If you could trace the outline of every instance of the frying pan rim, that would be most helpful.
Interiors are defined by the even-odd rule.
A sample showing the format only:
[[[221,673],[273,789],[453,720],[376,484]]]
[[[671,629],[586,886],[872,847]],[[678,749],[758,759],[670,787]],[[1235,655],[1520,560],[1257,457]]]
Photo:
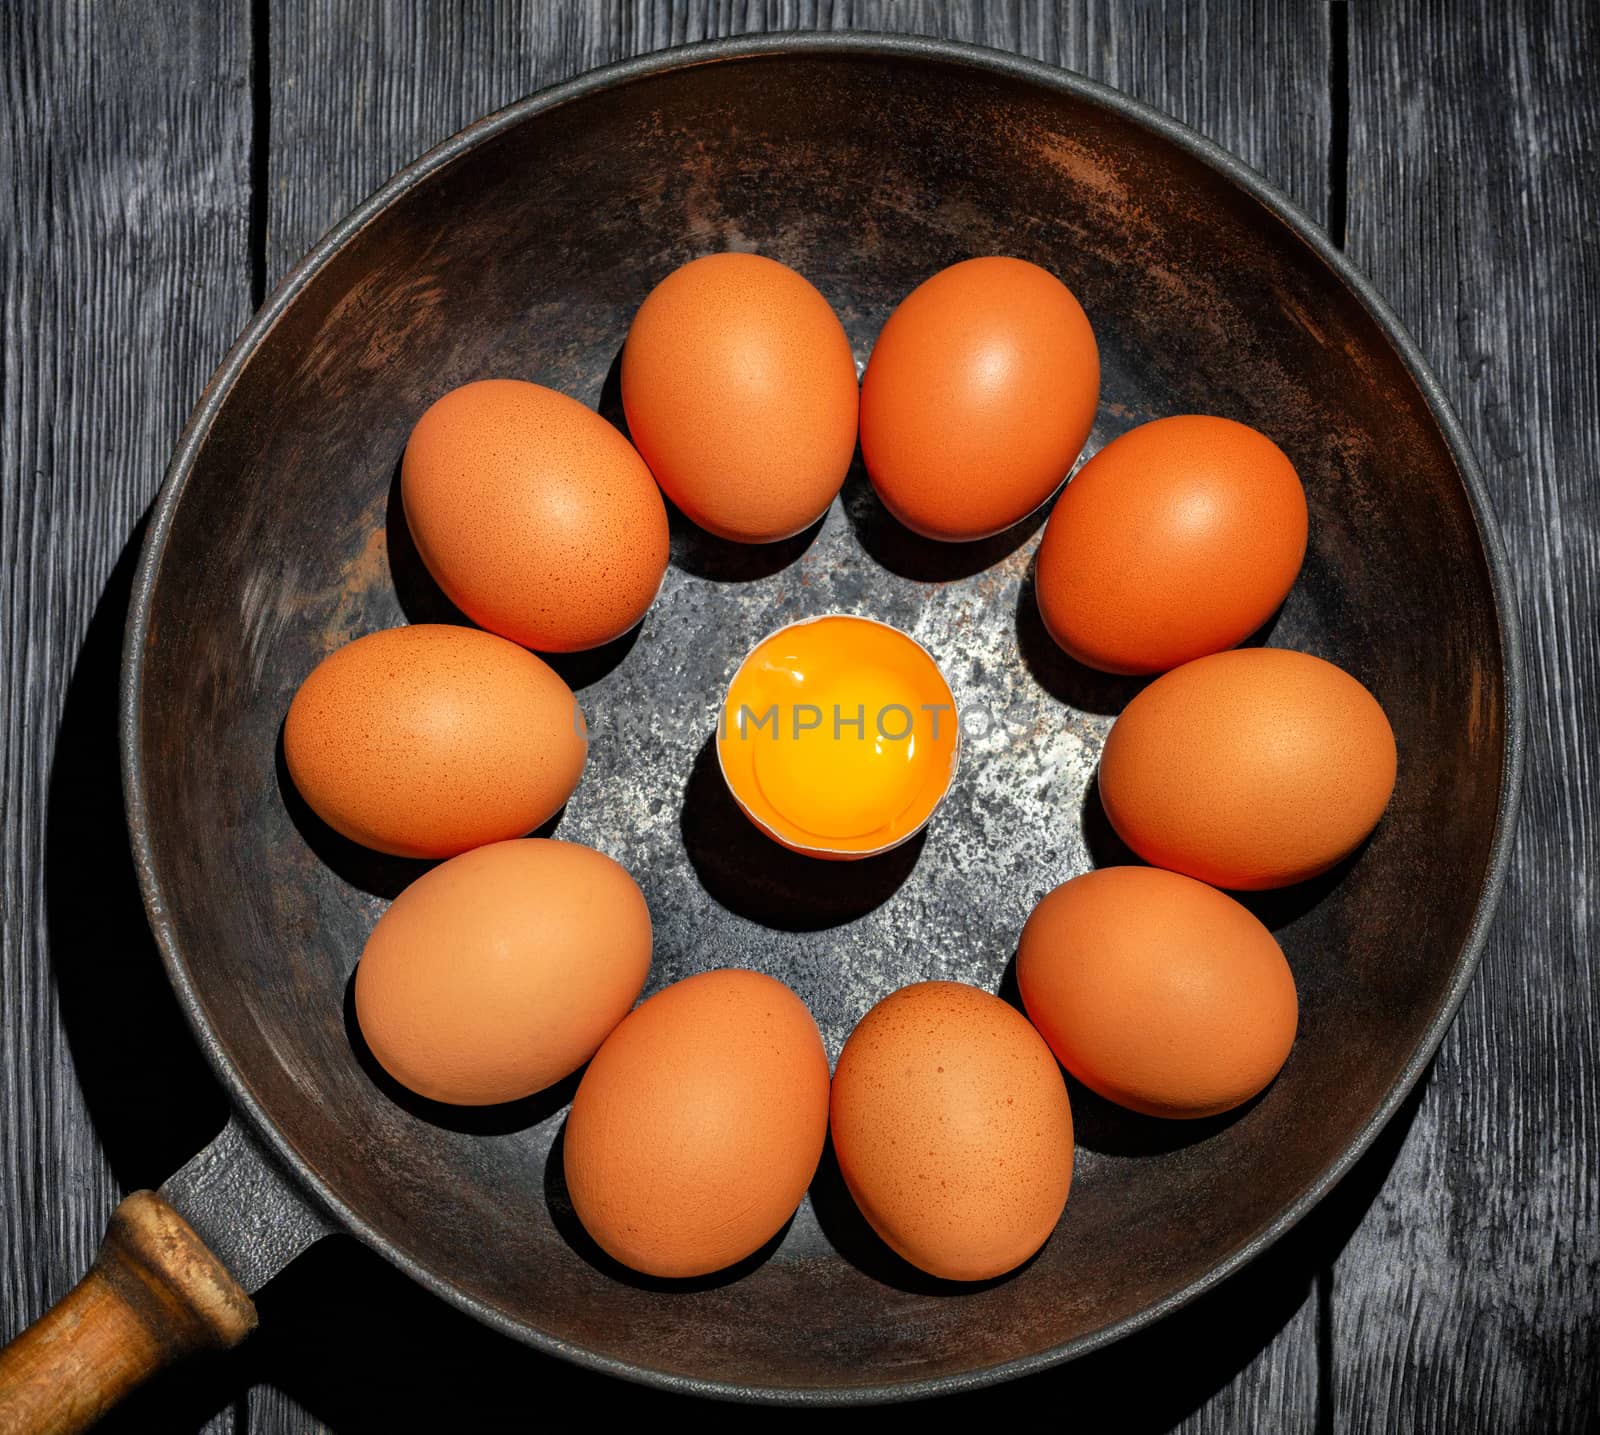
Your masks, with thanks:
[[[313,1206],[426,1288],[495,1330],[584,1367],[679,1393],[755,1403],[824,1406],[911,1400],[981,1387],[1061,1364],[1146,1328],[1224,1281],[1282,1237],[1322,1199],[1363,1155],[1423,1074],[1455,1016],[1476,968],[1509,865],[1521,792],[1525,735],[1524,676],[1513,585],[1505,550],[1474,454],[1451,405],[1413,339],[1369,281],[1300,209],[1261,175],[1216,144],[1152,107],[1074,72],[986,47],[919,36],[791,33],[716,40],[625,59],[532,94],[469,125],[407,165],[340,221],[283,277],[210,378],[181,436],[156,499],[137,569],[124,639],[119,733],[125,806],[135,867],[153,934],[187,1021],[235,1109],[280,1160]],[[1488,571],[1498,629],[1505,690],[1505,739],[1499,800],[1485,877],[1447,992],[1414,1051],[1366,1123],[1335,1160],[1271,1220],[1195,1280],[1142,1310],[1058,1346],[969,1371],[906,1381],[845,1386],[780,1386],[726,1382],[638,1365],[563,1340],[507,1315],[435,1274],[361,1219],[309,1166],[258,1103],[211,1027],[171,928],[152,842],[140,749],[143,660],[167,538],[200,450],[243,368],[272,328],[324,266],[379,213],[467,151],[549,110],[635,81],[714,62],[765,62],[796,55],[936,63],[1000,75],[1100,109],[1147,132],[1226,179],[1282,222],[1366,309],[1422,394],[1449,451],[1469,502]]]

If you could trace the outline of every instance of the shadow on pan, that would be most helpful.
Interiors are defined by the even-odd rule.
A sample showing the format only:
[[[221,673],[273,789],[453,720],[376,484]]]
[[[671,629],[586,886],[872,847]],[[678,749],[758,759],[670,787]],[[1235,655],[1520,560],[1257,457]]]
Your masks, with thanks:
[[[885,903],[910,877],[926,842],[926,829],[885,853],[848,863],[823,861],[791,851],[764,835],[736,804],[718,766],[714,730],[699,749],[685,787],[680,822],[684,848],[706,894],[729,909],[768,928],[791,932],[819,931],[845,925]]]
[[[96,605],[70,675],[50,763],[44,850],[45,935],[62,1025],[71,1051],[72,1073],[113,1179],[121,1192],[156,1186],[217,1134],[227,1117],[228,1103],[188,1030],[151,936],[127,840],[120,784],[117,722],[123,631],[145,525],[142,521],[128,538]],[[205,1368],[181,1370],[140,1392],[100,1427],[111,1435],[198,1428],[234,1400],[244,1378],[236,1351]],[[59,1296],[82,1272],[53,1272],[46,1293]],[[115,1199],[107,1192],[107,1212],[80,1213],[98,1227]]]
[[[472,1418],[484,1428],[526,1419],[533,1402],[553,1407],[593,1399],[618,1416],[680,1418],[698,1411],[711,1420],[730,1418],[725,1405],[617,1382],[541,1355],[495,1334],[420,1292],[410,1281],[353,1241],[335,1241],[316,1248],[263,1293],[261,1331],[229,1363],[243,1363],[240,1379],[272,1383],[341,1435],[381,1434],[407,1425],[447,1425],[464,1417],[468,1391]],[[939,1398],[929,1407],[954,1417],[969,1412],[989,1420],[1035,1415],[1042,1405],[1067,1410],[1085,1428],[1165,1433],[1200,1408],[1275,1343],[1284,1366],[1316,1368],[1333,1263],[1387,1178],[1420,1103],[1420,1088],[1336,1191],[1271,1253],[1183,1310],[1101,1352],[997,1388]],[[762,1423],[814,1426],[816,1411],[764,1411]]]

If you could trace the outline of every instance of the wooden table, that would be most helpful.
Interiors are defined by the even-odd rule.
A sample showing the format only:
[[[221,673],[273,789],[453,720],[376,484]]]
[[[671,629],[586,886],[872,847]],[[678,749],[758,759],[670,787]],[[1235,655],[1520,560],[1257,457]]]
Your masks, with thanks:
[[[1330,230],[1400,312],[1445,383],[1482,460],[1512,554],[1524,619],[1530,705],[1528,784],[1513,868],[1478,978],[1421,1091],[1325,1207],[1262,1262],[1155,1331],[1053,1374],[951,1403],[956,1419],[1045,1411],[1071,1429],[1549,1431],[1600,1429],[1600,1014],[1594,948],[1600,881],[1600,9],[1584,1],[1146,3],[623,3],[365,4],[352,0],[10,0],[0,7],[0,174],[4,325],[0,443],[0,626],[4,652],[4,943],[0,963],[0,1333],[11,1333],[64,1293],[86,1267],[120,1192],[161,1181],[221,1126],[225,1107],[167,992],[126,856],[114,731],[120,635],[143,520],[178,432],[205,379],[266,292],[324,229],[404,162],[486,110],[607,61],[705,37],[781,28],[856,28],[931,33],[1017,51],[1100,78],[1184,120],[1252,163]],[[478,1328],[348,1241],[326,1242],[263,1293],[261,1332],[233,1355],[166,1379],[112,1423],[117,1430],[286,1432],[529,1428],[572,1400],[609,1415],[727,1417],[570,1369]]]

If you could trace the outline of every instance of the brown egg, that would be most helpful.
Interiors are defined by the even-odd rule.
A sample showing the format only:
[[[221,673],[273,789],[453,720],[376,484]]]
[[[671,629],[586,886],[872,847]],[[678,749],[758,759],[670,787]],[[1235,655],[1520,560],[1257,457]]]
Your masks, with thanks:
[[[637,1271],[660,1277],[689,1277],[717,1271],[755,1252],[778,1232],[795,1211],[815,1171],[828,1128],[828,1063],[816,1024],[802,1001],[781,982],[756,972],[726,969],[690,976],[651,997],[621,1023],[590,1063],[574,1100],[564,1137],[564,1174],[575,1211],[587,1231],[609,1255]]]
[[[1099,789],[1108,819],[1128,846],[1150,863],[1229,889],[1266,889],[1301,881],[1327,870],[1354,850],[1376,826],[1394,788],[1397,759],[1394,735],[1380,705],[1360,682],[1329,662],[1306,654],[1281,649],[1242,649],[1197,659],[1158,678],[1129,703],[1109,733],[1100,764]]]
[[[426,1098],[460,1105],[485,1105],[521,1099],[567,1076],[587,1060],[637,999],[649,971],[652,938],[650,917],[643,895],[629,873],[610,857],[582,845],[544,839],[525,839],[492,844],[454,858],[418,878],[396,898],[369,937],[355,976],[354,999],[359,1028],[374,1057],[393,1078]]]
[[[1001,999],[970,986],[949,982],[929,982],[901,988],[876,1004],[857,1025],[839,1058],[831,1093],[831,1134],[842,1175],[862,1214],[882,1239],[909,1263],[940,1278],[968,1281],[998,1276],[1030,1258],[1052,1233],[1067,1198],[1073,1166],[1073,1123],[1064,1084],[1051,1050],[1024,1017]]]
[[[639,623],[659,590],[667,565],[669,539],[665,507],[644,463],[625,438],[607,420],[565,395],[519,380],[495,379],[471,383],[445,394],[424,413],[412,433],[403,458],[401,486],[405,515],[418,551],[442,591],[475,623],[527,647],[552,652],[585,650],[617,638]]]
[[[334,651],[309,674],[292,701],[283,729],[284,758],[299,794],[325,823],[352,840],[388,854],[434,859],[526,833],[546,822],[571,796],[585,764],[587,744],[582,713],[568,685],[535,655],[493,634],[451,625],[417,625],[367,634]]]
[[[1184,415],[1148,422],[1120,436],[1095,454],[1073,477],[1052,511],[1038,554],[1036,593],[1045,628],[1069,655],[1093,668],[1123,674],[1161,672],[1207,654],[1233,647],[1263,625],[1286,597],[1301,566],[1307,539],[1307,506],[1294,465],[1268,437],[1245,425],[1218,416]]]
[[[822,515],[840,488],[854,455],[859,391],[850,342],[827,300],[803,277],[776,261],[747,253],[723,253],[696,259],[664,278],[643,302],[628,333],[622,359],[621,391],[631,436],[665,493],[693,522],[721,537],[741,542],[768,543],[800,533]]]
[[[1255,916],[1233,899],[1198,881],[1160,869],[1128,866],[1090,871],[1056,888],[1039,902],[1023,930],[1017,957],[1017,980],[1029,1016],[1068,1072],[1107,1099],[1150,1116],[1198,1118],[1230,1110],[1259,1093],[1281,1069],[1295,1037],[1299,1009],[1293,977],[1276,940]]]
[[[860,436],[864,460],[877,494],[900,521],[924,537],[949,541],[975,540],[1002,531],[1038,508],[1065,478],[1091,431],[1099,395],[1100,369],[1094,333],[1077,299],[1058,278],[1036,265],[1015,258],[985,257],[958,263],[926,280],[897,307],[877,340],[862,382]]]

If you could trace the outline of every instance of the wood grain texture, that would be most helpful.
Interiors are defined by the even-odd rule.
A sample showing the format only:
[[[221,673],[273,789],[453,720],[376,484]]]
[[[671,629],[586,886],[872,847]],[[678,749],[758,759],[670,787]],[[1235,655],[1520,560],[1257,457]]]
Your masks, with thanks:
[[[3,644],[3,940],[0,949],[0,1336],[8,1336],[43,1312],[86,1272],[122,1190],[156,1183],[220,1125],[224,1106],[181,1020],[148,935],[123,832],[115,731],[120,641],[140,517],[154,493],[184,417],[247,313],[248,32],[243,4],[175,3],[143,13],[84,3],[0,6],[0,244],[3,368],[0,372],[0,640]],[[121,1428],[226,1428],[228,1386],[203,1377],[178,1391],[147,1395]]]
[[[1595,12],[1583,3],[1455,7],[1350,6],[1349,243],[1436,364],[1483,459],[1520,576],[1531,704],[1529,786],[1514,873],[1478,979],[1423,1093],[1323,1211],[1226,1296],[1084,1367],[954,1403],[951,1413],[1002,1417],[1043,1401],[1136,1429],[1583,1430],[1600,1410],[1600,1091],[1593,961],[1600,680],[1600,396],[1593,336],[1597,330]],[[0,1336],[36,1316],[85,1271],[120,1190],[160,1180],[216,1131],[223,1109],[166,992],[124,856],[114,735],[116,669],[134,531],[187,409],[248,312],[252,54],[246,4],[141,7],[0,5],[0,182],[12,220],[0,237],[4,311],[0,469],[0,639],[4,645],[4,926],[0,957]],[[602,62],[711,36],[783,28],[899,30],[976,41],[1083,70],[1184,119],[1257,167],[1319,219],[1327,217],[1332,50],[1323,6],[1250,4],[634,3],[612,0],[399,6],[261,0],[269,46],[257,100],[268,123],[263,271],[268,282],[396,167],[482,112]],[[326,1243],[262,1296],[263,1331],[219,1368],[151,1393],[114,1428],[175,1430],[234,1426],[226,1392],[256,1382],[238,1429],[354,1431],[460,1425],[462,1392],[477,1392],[481,1429],[525,1425],[553,1398],[592,1399],[621,1414],[707,1414],[543,1360],[459,1317],[351,1243]],[[1307,1295],[1327,1250],[1345,1248],[1319,1303]]]
[[[507,0],[489,6],[456,0],[420,7],[385,6],[370,0],[280,0],[271,6],[271,150],[266,269],[271,284],[333,223],[401,166],[472,120],[532,92],[607,63],[671,46],[728,36],[793,29],[926,34],[999,48],[1088,73],[1183,120],[1259,169],[1320,221],[1325,218],[1329,123],[1327,19],[1321,11],[1278,4],[1162,3],[901,3],[897,0],[768,0],[764,3],[652,3],[642,0]]]
[[[1600,127],[1594,72],[1600,61],[1600,12],[1584,2],[1446,7],[1413,3],[1351,7],[1350,248],[1415,334],[1455,403],[1482,463],[1510,550],[1522,614],[1530,716],[1527,785],[1513,868],[1478,976],[1444,1045],[1389,1184],[1337,1263],[1333,1288],[1331,1394],[1339,1430],[1594,1431],[1600,1418],[1600,1016],[1594,967],[1600,846],[1600,404],[1595,336],[1600,327],[1600,194],[1593,167]]]
[[[116,1207],[93,1267],[59,1304],[0,1351],[0,1429],[11,1435],[73,1435],[97,1423],[160,1370],[199,1351],[232,1348],[254,1328],[257,1314],[245,1291],[171,1206],[153,1191],[132,1192]]]
[[[1185,121],[1252,163],[1320,220],[1327,214],[1329,30],[1322,8],[1273,4],[1090,4],[715,3],[653,4],[599,0],[402,7],[346,0],[275,0],[270,9],[270,137],[265,272],[270,285],[331,225],[405,163],[483,113],[598,65],[679,43],[779,29],[854,29],[937,35],[1006,49],[1099,77]],[[306,1258],[264,1293],[261,1332],[251,1343],[250,1429],[255,1432],[373,1431],[460,1422],[465,1391],[481,1429],[508,1428],[544,1402],[601,1399],[609,1413],[717,1419],[734,1413],[606,1382],[495,1338],[415,1289],[364,1251],[336,1242]],[[1325,1226],[1280,1247],[1273,1260],[1154,1333],[1064,1371],[949,1403],[951,1416],[1006,1417],[1048,1402],[1131,1429],[1159,1431],[1311,1430],[1319,1402],[1318,1311],[1312,1288],[1326,1242]]]

